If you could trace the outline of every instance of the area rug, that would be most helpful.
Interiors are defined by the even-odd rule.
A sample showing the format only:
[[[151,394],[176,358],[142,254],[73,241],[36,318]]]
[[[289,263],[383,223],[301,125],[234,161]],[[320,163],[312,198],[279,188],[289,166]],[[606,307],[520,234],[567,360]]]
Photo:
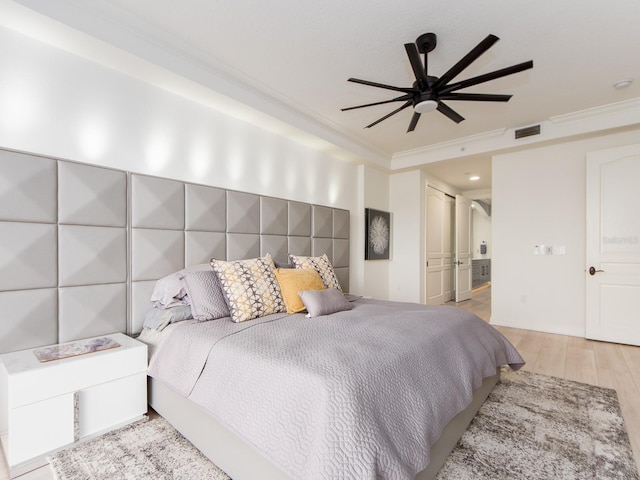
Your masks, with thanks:
[[[615,479],[636,480],[640,479],[634,460],[615,390],[608,389],[523,371],[515,372],[503,369],[500,381],[478,413],[437,476],[437,480],[554,479]]]
[[[228,476],[202,454],[188,441],[162,418],[156,418],[148,421],[140,421],[123,428],[57,453],[48,459],[51,465],[57,480],[187,480],[229,480]]]
[[[480,410],[437,476],[437,480],[558,479],[562,480],[609,479],[640,480],[635,464],[615,391],[552,377],[503,369],[501,380]],[[163,419],[158,418],[145,422],[140,422],[58,453],[49,459],[58,480],[138,480],[147,479],[170,480],[229,480],[228,476],[209,461]]]

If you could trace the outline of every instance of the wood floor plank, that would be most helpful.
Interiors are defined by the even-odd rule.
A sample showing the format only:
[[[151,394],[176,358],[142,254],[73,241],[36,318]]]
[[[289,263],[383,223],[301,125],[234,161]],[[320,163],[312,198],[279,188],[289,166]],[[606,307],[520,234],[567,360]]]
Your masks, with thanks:
[[[598,377],[595,356],[593,349],[577,347],[571,341],[567,346],[565,369],[564,377],[568,379],[593,385],[598,385]]]

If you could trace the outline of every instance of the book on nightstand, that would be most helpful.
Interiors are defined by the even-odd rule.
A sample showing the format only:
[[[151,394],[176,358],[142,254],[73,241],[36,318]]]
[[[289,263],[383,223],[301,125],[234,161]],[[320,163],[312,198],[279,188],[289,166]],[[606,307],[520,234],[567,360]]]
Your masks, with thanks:
[[[63,344],[46,347],[34,350],[33,352],[38,360],[42,363],[96,352],[119,347],[121,345],[108,337],[102,337],[89,340],[85,340]]]

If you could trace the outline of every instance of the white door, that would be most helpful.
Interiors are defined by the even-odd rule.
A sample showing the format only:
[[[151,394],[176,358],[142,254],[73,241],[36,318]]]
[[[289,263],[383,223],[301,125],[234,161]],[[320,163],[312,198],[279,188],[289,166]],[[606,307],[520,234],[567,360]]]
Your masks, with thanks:
[[[472,257],[471,234],[471,200],[460,195],[456,195],[455,200],[455,298],[456,302],[470,299],[472,294],[472,270],[471,261]]]
[[[444,301],[446,302],[455,299],[454,262],[454,252],[455,248],[454,244],[455,228],[455,199],[449,195],[445,195],[444,204],[444,242],[444,266],[443,279]]]
[[[427,289],[427,305],[441,305],[446,301],[444,297],[444,270],[445,266],[444,249],[444,234],[445,214],[444,210],[445,200],[445,194],[431,187],[427,187],[427,203],[426,207],[427,213],[427,279],[426,283]]]
[[[640,344],[640,144],[587,153],[587,241],[586,288],[586,338],[636,345]]]

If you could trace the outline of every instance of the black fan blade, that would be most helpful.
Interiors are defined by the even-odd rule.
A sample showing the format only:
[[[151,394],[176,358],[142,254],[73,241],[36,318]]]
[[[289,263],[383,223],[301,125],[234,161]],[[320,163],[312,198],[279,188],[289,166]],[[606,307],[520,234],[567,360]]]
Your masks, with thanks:
[[[438,102],[438,105],[437,110],[439,111],[452,120],[457,123],[459,123],[464,120],[464,117],[463,117],[456,112],[445,104],[441,102]]]
[[[473,49],[452,67],[435,82],[432,87],[433,90],[437,90],[447,84],[491,47],[495,43],[500,39],[496,36],[490,34]]]
[[[449,93],[447,94],[439,95],[439,100],[453,100],[476,101],[503,102],[508,102],[513,95],[489,94],[461,93]]]
[[[378,83],[359,79],[355,78],[349,78],[348,81],[351,82],[380,88],[397,91],[409,94],[410,93],[414,93],[419,91],[413,88],[405,88],[392,86]]]
[[[457,90],[472,86],[486,82],[523,71],[528,69],[533,68],[533,61],[528,61],[516,65],[485,74],[465,80],[447,86],[438,93],[442,94],[446,94],[451,92]]]
[[[343,108],[342,107],[341,111],[345,111],[362,108],[372,106],[395,102],[398,101],[403,101],[411,99],[414,95],[408,94],[396,98],[384,101],[377,102],[366,104],[351,107]]]
[[[426,87],[428,86],[428,81],[424,66],[423,65],[416,44],[412,43],[404,44],[412,68],[416,79],[421,86]]]
[[[419,120],[421,115],[420,113],[414,112],[408,128],[407,133],[414,131]]]
[[[372,123],[366,126],[365,128],[369,128],[379,123],[404,109],[408,107],[412,104],[412,101],[407,101],[407,102],[397,109],[393,111]]]

